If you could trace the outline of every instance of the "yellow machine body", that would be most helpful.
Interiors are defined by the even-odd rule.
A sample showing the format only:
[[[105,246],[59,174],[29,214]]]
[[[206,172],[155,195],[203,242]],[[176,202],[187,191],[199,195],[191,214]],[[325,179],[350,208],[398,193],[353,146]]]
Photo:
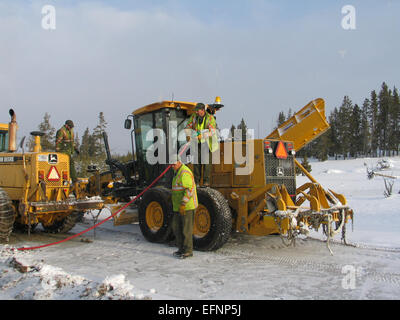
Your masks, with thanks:
[[[26,152],[22,149],[20,153],[13,151],[16,137],[16,131],[12,132],[8,129],[16,125],[15,115],[12,111],[14,125],[0,124],[0,186],[2,193],[7,195],[7,199],[11,204],[15,222],[19,227],[23,226],[30,227],[40,223],[46,226],[52,226],[73,213],[94,209],[100,209],[103,205],[103,200],[89,201],[75,197],[71,187],[69,167],[69,155],[55,152],[41,152],[40,141],[40,133],[35,133],[35,144],[32,151]],[[7,234],[0,235],[7,239]]]
[[[325,190],[295,158],[296,152],[328,130],[329,126],[325,116],[325,101],[319,98],[312,101],[302,108],[264,139],[237,141],[219,141],[219,163],[213,162],[210,187],[202,189],[202,182],[198,189],[204,199],[213,189],[219,193],[214,195],[215,200],[221,194],[230,207],[224,211],[224,219],[232,222],[232,230],[242,233],[260,236],[280,233],[285,244],[292,244],[298,235],[307,234],[310,228],[318,230],[321,226],[328,239],[341,232],[344,240],[345,225],[353,216],[353,210],[348,206],[345,196],[331,190]],[[175,120],[180,113],[179,123],[183,123],[195,110],[196,102],[162,101],[145,106],[134,111],[130,116],[134,118],[135,124],[132,134],[135,133],[136,149],[140,158],[146,151],[137,142],[153,127],[149,123],[145,129],[141,127],[141,119],[147,119],[150,113],[159,122],[157,129],[168,127],[168,120],[172,113]],[[142,219],[139,219],[146,233],[145,237],[151,241],[161,241],[167,238],[166,232],[156,240],[155,236],[159,230],[166,229],[165,203],[157,201],[156,197],[171,187],[165,183],[158,192],[154,191],[151,199],[147,199],[142,206]],[[212,231],[214,238],[217,231],[212,230],[216,213],[210,211],[211,206],[201,202],[199,195],[199,206],[196,212],[194,222],[194,238],[202,250],[216,250],[228,239],[225,235],[208,246],[201,243],[202,239],[208,238]],[[121,184],[122,188],[116,188],[114,194],[129,189],[134,194],[142,181],[149,182],[149,173],[159,172],[160,168],[142,165],[146,161],[141,159],[142,167],[133,169],[131,174],[124,173],[126,180],[133,179],[131,183]],[[98,175],[92,178],[90,194],[101,195],[110,182],[116,181],[109,175]],[[296,166],[311,180],[302,186],[296,186]],[[232,160],[238,149],[240,155],[247,155],[248,163],[236,163]],[[212,115],[223,106],[218,99],[215,104],[209,105]],[[123,202],[117,198],[109,198],[109,203]],[[249,164],[251,168],[247,174],[243,172]],[[129,219],[120,219],[127,223],[133,221]],[[225,211],[230,211],[229,218]],[[130,123],[126,128],[130,130]],[[159,204],[154,206],[154,201]]]

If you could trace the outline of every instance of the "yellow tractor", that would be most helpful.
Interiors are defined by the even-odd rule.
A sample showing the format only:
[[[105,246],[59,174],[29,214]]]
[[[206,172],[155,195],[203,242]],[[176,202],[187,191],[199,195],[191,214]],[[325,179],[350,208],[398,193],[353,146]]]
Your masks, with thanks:
[[[69,169],[69,157],[65,154],[54,152],[41,152],[40,138],[44,134],[36,131],[31,133],[34,137],[35,142],[34,149],[29,152],[25,152],[23,147],[24,137],[18,146],[22,150],[19,154],[16,142],[17,125],[15,112],[10,108],[11,123],[0,124],[0,240],[7,242],[13,229],[17,229],[29,232],[41,223],[46,232],[57,233],[64,233],[73,228],[76,222],[77,213],[93,209],[101,209],[103,205],[103,200],[78,199],[72,192]]]
[[[198,191],[199,206],[195,213],[194,226],[194,247],[199,250],[215,250],[223,246],[234,232],[260,236],[274,234],[279,234],[286,245],[293,244],[298,235],[307,234],[310,228],[317,230],[322,228],[328,240],[341,231],[344,239],[345,224],[353,217],[353,211],[349,207],[344,196],[331,190],[325,190],[304,168],[295,158],[296,152],[329,129],[325,116],[325,105],[323,99],[316,99],[308,104],[282,125],[264,139],[237,141],[232,139],[219,142],[219,163],[213,163],[210,187],[199,186]],[[114,210],[122,206],[121,202],[127,201],[145,189],[168,165],[171,148],[178,150],[186,144],[186,135],[181,133],[184,129],[188,118],[195,110],[196,102],[164,101],[145,106],[134,111],[125,121],[125,129],[131,129],[133,119],[134,128],[131,132],[132,148],[136,158],[127,163],[121,163],[110,157],[106,134],[105,139],[108,155],[107,163],[110,167],[110,171],[96,174],[90,178],[85,190],[88,195],[99,195],[109,203],[118,203]],[[171,169],[155,186],[143,195],[135,208],[131,208],[129,213],[116,216],[116,224],[129,223],[136,219],[145,238],[152,242],[164,242],[171,239],[171,181],[173,173]],[[150,163],[149,156],[161,151],[153,150],[155,145],[166,147],[166,161]],[[296,185],[296,165],[311,181],[297,188]],[[223,107],[218,98],[215,103],[207,105],[207,111],[213,114]],[[240,160],[240,155],[246,155],[245,161]],[[190,152],[182,157],[190,159]],[[246,167],[250,167],[246,174]]]

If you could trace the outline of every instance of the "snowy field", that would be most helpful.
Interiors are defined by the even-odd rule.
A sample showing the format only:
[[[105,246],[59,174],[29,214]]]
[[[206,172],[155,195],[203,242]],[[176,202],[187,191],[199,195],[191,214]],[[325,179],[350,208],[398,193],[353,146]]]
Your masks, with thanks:
[[[19,252],[15,248],[41,245],[63,239],[67,235],[46,235],[39,229],[29,237],[23,234],[13,234],[9,245],[0,245],[0,300],[36,299],[69,300],[126,299],[155,300],[164,299],[181,300],[204,299],[215,300],[314,299],[334,300],[355,299],[400,299],[400,180],[396,180],[393,186],[393,196],[386,198],[383,194],[385,187],[381,176],[368,181],[364,162],[373,167],[379,159],[367,158],[363,159],[317,162],[312,162],[312,174],[322,185],[346,196],[355,213],[354,230],[348,224],[347,239],[353,246],[340,245],[340,234],[332,245],[333,257],[328,251],[321,234],[312,233],[309,238],[302,238],[296,242],[296,247],[285,247],[278,236],[257,237],[235,234],[225,246],[216,252],[195,252],[194,257],[186,260],[179,260],[171,256],[176,249],[167,245],[149,243],[142,237],[138,224],[116,227],[109,221],[97,228],[95,236],[92,231],[65,243],[33,251]],[[389,175],[400,176],[400,157],[389,158],[391,167],[381,172]],[[94,219],[87,213],[84,223],[80,223],[71,231],[76,234],[92,225]],[[298,177],[298,186],[306,181],[306,177]]]

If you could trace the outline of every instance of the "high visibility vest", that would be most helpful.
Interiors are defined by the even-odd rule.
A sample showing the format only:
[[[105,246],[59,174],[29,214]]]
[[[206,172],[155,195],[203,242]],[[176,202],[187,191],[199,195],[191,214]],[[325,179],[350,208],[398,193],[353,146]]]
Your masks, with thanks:
[[[185,203],[185,210],[195,210],[198,206],[198,202],[196,186],[194,179],[193,173],[191,171],[186,165],[182,164],[180,168],[176,173],[172,181],[172,197],[173,211],[178,213],[181,204]]]
[[[214,152],[219,149],[219,144],[216,129],[216,122],[214,117],[210,114],[207,111],[201,123],[197,121],[198,119],[196,114],[193,114],[190,118],[186,127],[186,128],[190,128],[202,134],[202,137],[199,142],[203,143],[206,141],[211,152]],[[212,135],[208,138],[204,138],[204,132],[211,132]]]
[[[64,126],[56,132],[56,151],[59,152],[65,153],[71,155],[74,153],[74,138],[73,129],[69,130]]]

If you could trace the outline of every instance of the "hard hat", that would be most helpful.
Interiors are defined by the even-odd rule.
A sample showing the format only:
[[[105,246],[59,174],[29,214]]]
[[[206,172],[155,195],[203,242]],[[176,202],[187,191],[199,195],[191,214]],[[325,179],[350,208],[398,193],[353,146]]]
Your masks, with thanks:
[[[195,107],[195,111],[200,110],[205,110],[205,105],[202,103],[197,103],[197,105]]]
[[[75,127],[74,126],[74,124],[72,120],[68,120],[64,123],[67,125],[71,128]]]

